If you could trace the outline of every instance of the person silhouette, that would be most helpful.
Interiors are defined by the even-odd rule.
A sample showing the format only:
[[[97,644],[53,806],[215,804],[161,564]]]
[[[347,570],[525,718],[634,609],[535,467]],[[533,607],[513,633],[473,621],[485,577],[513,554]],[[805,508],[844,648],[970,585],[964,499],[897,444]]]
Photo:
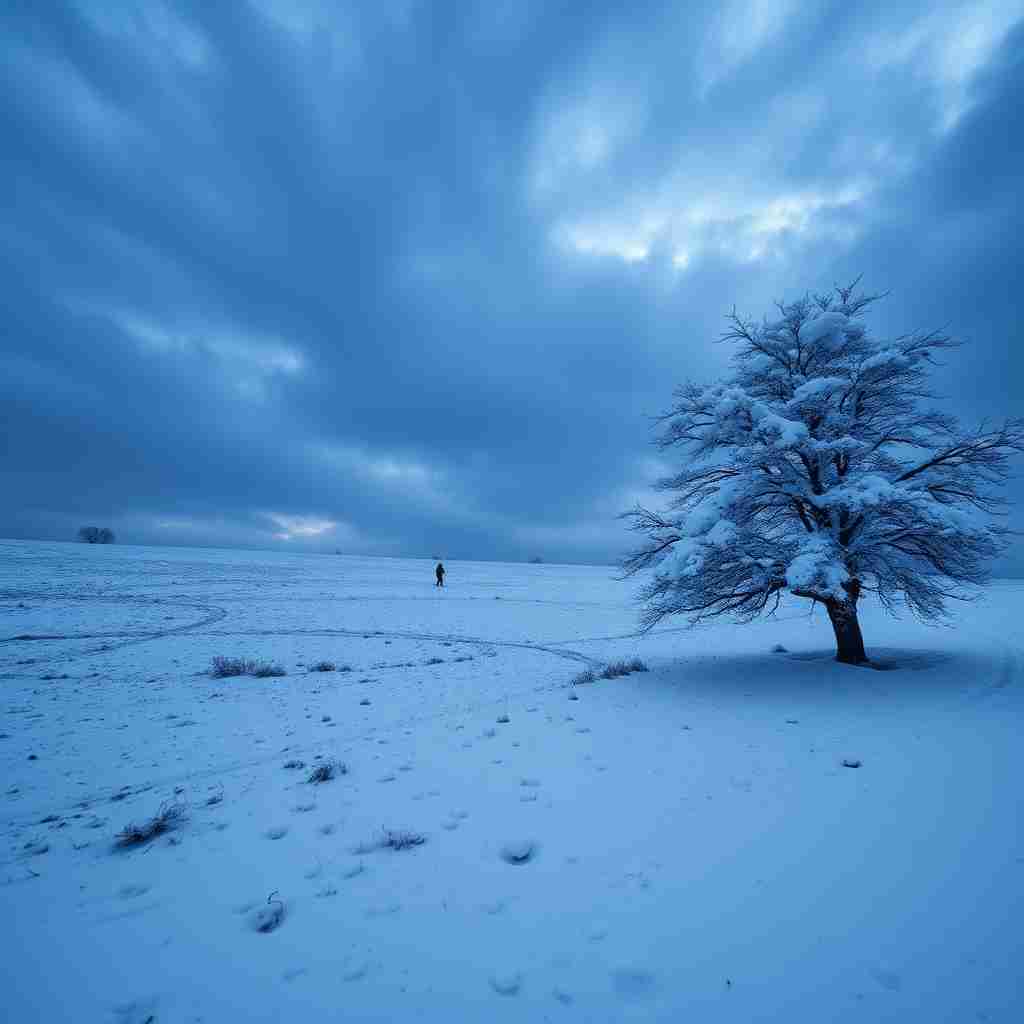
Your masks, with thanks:
[[[436,587],[444,587],[444,581],[445,569],[442,563],[439,562],[436,567],[435,571],[436,577]]]

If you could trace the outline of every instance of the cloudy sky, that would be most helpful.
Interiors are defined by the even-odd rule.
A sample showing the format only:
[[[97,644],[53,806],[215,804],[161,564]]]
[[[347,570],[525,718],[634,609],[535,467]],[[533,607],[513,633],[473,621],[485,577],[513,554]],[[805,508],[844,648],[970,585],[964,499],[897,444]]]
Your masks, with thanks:
[[[729,356],[716,340],[728,309],[760,316],[772,303],[863,274],[869,288],[892,291],[873,319],[879,333],[943,326],[967,341],[937,376],[948,406],[969,420],[1009,415],[1022,396],[1021,285],[1024,280],[1024,60],[1024,0],[959,3],[650,2],[301,2],[297,0],[130,4],[4,4],[0,45],[2,331],[0,335],[0,537],[72,538],[82,522],[113,526],[123,542],[288,547],[461,558],[609,561],[630,544],[615,515],[644,497],[659,471],[649,423],[682,380],[714,378]],[[1019,546],[1008,566],[1024,568]]]

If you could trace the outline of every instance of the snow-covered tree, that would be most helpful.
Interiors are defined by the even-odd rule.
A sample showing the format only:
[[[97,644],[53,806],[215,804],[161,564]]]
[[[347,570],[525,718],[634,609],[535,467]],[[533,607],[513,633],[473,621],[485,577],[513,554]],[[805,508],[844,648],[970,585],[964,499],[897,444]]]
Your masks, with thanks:
[[[1024,450],[1024,420],[963,430],[954,417],[921,406],[931,396],[925,381],[935,353],[958,344],[944,333],[919,333],[884,341],[870,334],[862,315],[880,296],[861,293],[855,285],[778,306],[778,317],[757,324],[732,313],[723,339],[737,345],[732,375],[715,385],[687,384],[676,391],[673,408],[661,418],[660,447],[682,455],[680,471],[658,482],[673,498],[663,513],[639,507],[625,516],[646,541],[623,565],[627,574],[652,571],[642,590],[644,626],[680,613],[694,623],[728,613],[745,622],[776,607],[783,591],[823,603],[834,628],[838,661],[856,664],[867,661],[856,608],[863,593],[872,591],[890,612],[901,602],[926,620],[942,616],[948,598],[968,598],[987,578],[987,562],[1002,550],[1008,531],[998,518],[1011,454]]]

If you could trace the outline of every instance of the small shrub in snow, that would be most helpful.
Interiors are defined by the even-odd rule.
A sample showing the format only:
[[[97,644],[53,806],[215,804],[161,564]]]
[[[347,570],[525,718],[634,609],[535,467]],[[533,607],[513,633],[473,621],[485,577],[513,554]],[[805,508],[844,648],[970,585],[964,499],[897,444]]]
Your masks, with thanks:
[[[211,659],[210,677],[217,678],[235,677],[247,675],[260,678],[284,676],[286,672],[282,666],[267,662],[259,662],[254,659],[245,657],[231,658],[223,656],[216,656]]]
[[[326,660],[317,662],[307,668],[309,672],[332,672],[336,671],[336,667],[335,663]]]
[[[181,826],[187,816],[187,805],[179,800],[174,802],[165,802],[154,817],[139,824],[130,823],[118,834],[115,844],[117,848],[128,848],[140,845]]]
[[[444,663],[444,659],[437,657],[430,657],[424,664],[430,666],[442,664]]]
[[[776,643],[771,649],[772,653],[788,653],[788,649],[780,643]]]
[[[571,686],[584,685],[594,682],[597,677],[595,673],[592,669],[586,669],[571,680]]]
[[[255,677],[259,678],[280,677],[287,675],[286,670],[281,666],[273,663],[265,662],[258,665],[251,674]]]
[[[232,658],[224,656],[214,656],[211,661],[210,676],[214,678],[225,678],[252,674],[258,663],[254,659],[246,658]]]
[[[628,675],[634,672],[644,672],[648,671],[646,664],[638,658],[610,663],[600,672],[600,678],[605,679],[612,679]]]
[[[331,760],[318,765],[307,778],[307,782],[311,784],[320,784],[331,780],[338,775],[342,775],[347,773],[347,769],[346,765],[339,761]]]
[[[855,759],[843,759],[842,764],[844,767],[853,768],[858,768],[862,765],[862,761]]]
[[[408,830],[399,830],[384,829],[382,841],[380,845],[384,848],[400,851],[410,849],[426,842],[426,835]]]
[[[286,762],[283,766],[284,769],[291,770],[297,770],[305,767],[305,762],[298,759],[293,759]]]

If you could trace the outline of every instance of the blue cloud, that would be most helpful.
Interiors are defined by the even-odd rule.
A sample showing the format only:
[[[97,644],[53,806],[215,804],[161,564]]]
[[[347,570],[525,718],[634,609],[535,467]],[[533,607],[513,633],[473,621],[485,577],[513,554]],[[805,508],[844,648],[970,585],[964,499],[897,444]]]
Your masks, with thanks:
[[[1021,141],[1010,125],[1021,102],[1021,4],[912,5],[882,10],[747,0],[732,3],[611,5],[483,4],[22,5],[3,14],[0,172],[11,212],[0,227],[0,256],[6,280],[0,378],[6,437],[0,468],[11,495],[0,518],[3,535],[71,537],[82,519],[111,522],[125,539],[182,543],[297,544],[349,550],[487,557],[612,558],[628,543],[614,514],[645,494],[659,471],[648,443],[650,421],[683,378],[713,376],[729,356],[714,340],[730,307],[758,314],[775,299],[863,272],[872,286],[891,289],[884,327],[947,325],[970,340],[939,382],[965,417],[1008,415],[1020,399],[1013,282],[1021,261]]]

